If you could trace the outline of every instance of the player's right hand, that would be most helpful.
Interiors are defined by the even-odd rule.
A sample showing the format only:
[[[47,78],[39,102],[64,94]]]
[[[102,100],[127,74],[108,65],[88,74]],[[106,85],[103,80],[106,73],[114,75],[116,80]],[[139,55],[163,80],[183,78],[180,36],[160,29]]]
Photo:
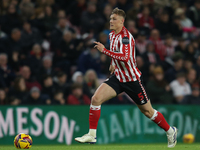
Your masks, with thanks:
[[[115,65],[110,65],[109,70],[111,73],[109,74],[113,74],[115,70]]]

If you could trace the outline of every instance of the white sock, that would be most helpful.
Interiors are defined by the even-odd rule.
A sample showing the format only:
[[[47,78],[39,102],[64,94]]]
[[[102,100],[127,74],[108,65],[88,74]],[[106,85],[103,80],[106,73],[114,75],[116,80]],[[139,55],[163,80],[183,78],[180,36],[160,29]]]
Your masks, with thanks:
[[[170,126],[169,130],[167,131],[166,132],[167,135],[170,135],[174,133],[174,131],[172,127]]]
[[[96,129],[89,129],[89,133],[88,134],[96,138]]]

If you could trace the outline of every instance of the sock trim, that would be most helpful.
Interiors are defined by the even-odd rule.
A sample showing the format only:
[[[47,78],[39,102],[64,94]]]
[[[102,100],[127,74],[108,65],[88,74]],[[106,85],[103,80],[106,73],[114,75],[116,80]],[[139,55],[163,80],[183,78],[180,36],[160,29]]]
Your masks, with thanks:
[[[91,104],[90,107],[91,110],[100,110],[101,109],[101,105],[97,106],[95,106]]]
[[[154,113],[152,117],[149,119],[154,120],[155,120],[155,119],[158,115],[157,110],[154,109]]]

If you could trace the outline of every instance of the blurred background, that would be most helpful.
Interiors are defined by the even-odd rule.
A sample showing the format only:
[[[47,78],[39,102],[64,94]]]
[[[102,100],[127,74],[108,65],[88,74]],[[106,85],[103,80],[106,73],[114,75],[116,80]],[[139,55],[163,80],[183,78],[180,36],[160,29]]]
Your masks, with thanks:
[[[0,105],[18,105],[22,106],[35,105],[48,105],[52,110],[54,105],[89,105],[91,97],[97,88],[104,80],[110,76],[109,67],[111,59],[97,50],[93,48],[93,42],[98,41],[104,44],[107,49],[109,49],[109,18],[113,9],[117,7],[124,10],[126,13],[125,27],[129,30],[135,39],[136,59],[138,68],[141,70],[143,81],[152,104],[159,104],[163,107],[170,108],[167,104],[175,104],[174,109],[186,104],[190,109],[187,109],[190,113],[193,107],[188,105],[200,105],[200,11],[200,0],[1,0],[0,9]],[[125,94],[123,93],[118,96],[105,103],[113,106],[115,104],[130,104],[135,103]],[[6,115],[7,106],[4,107]],[[188,126],[193,129],[192,124]],[[183,133],[187,133],[186,129]]]

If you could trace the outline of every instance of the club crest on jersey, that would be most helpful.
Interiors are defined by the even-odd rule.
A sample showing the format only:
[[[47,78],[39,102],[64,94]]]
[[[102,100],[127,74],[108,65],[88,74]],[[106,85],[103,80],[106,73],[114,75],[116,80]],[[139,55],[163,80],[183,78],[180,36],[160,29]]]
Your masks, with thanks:
[[[129,44],[129,38],[127,37],[123,37],[122,42],[124,44]]]

